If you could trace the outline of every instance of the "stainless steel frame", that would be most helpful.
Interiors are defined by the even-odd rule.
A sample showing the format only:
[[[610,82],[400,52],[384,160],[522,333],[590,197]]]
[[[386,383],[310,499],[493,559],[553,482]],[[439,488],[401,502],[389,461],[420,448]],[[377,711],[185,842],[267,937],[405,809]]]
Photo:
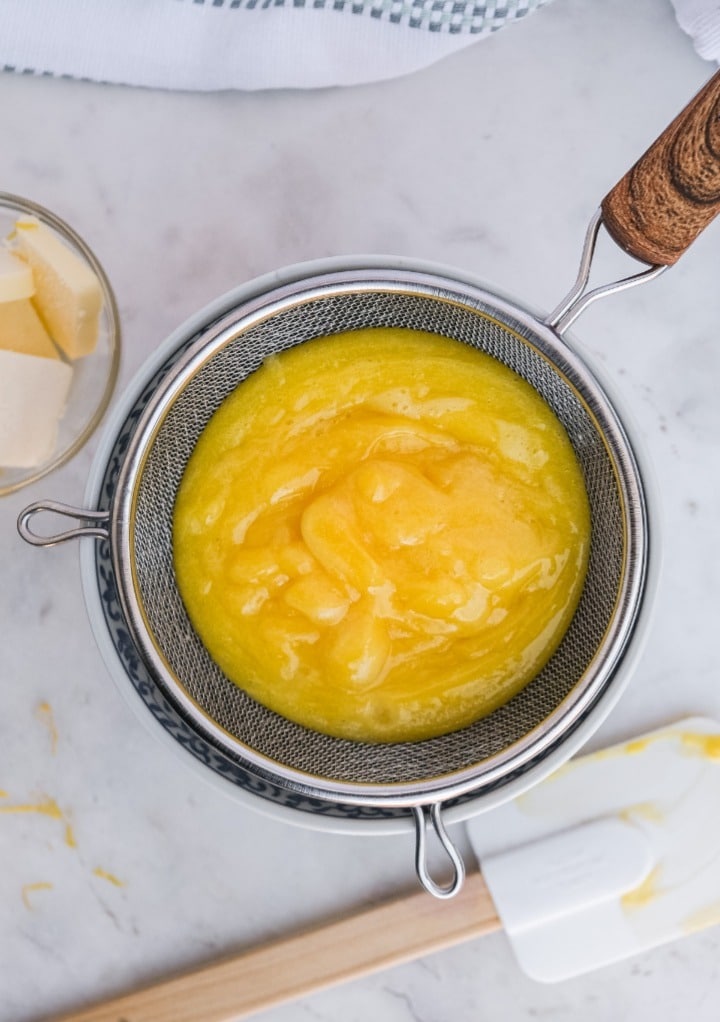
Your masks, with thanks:
[[[607,396],[585,365],[563,340],[561,335],[593,301],[658,276],[666,267],[653,267],[631,277],[586,292],[601,216],[598,212],[589,225],[576,283],[554,312],[544,322],[516,304],[493,293],[444,276],[394,269],[363,269],[326,274],[284,286],[255,298],[225,317],[185,353],[152,396],[137,425],[123,463],[110,512],[85,510],[47,501],[34,502],[20,514],[17,525],[22,538],[36,546],[50,546],[82,535],[110,540],[117,587],[126,622],[140,654],[187,717],[216,744],[247,762],[258,775],[317,799],[362,805],[405,807],[413,812],[417,830],[416,867],[421,883],[436,897],[450,897],[462,886],[463,862],[446,834],[441,816],[441,805],[464,794],[500,784],[561,743],[610,684],[630,640],[641,607],[646,579],[649,544],[646,498],[637,462],[624,428]],[[568,379],[598,425],[615,466],[624,509],[625,542],[630,551],[614,617],[586,677],[547,719],[501,753],[468,768],[419,782],[372,784],[339,781],[299,771],[264,755],[224,730],[179,683],[153,636],[138,596],[135,573],[133,525],[138,483],[156,435],[181,391],[203,366],[243,331],[293,306],[340,293],[362,293],[370,291],[428,296],[444,302],[458,302],[512,323],[515,333]],[[425,836],[428,826],[434,830],[451,860],[453,875],[448,886],[437,885],[428,874]],[[70,530],[45,536],[32,530],[32,520],[40,513],[53,512],[76,519],[81,524]]]

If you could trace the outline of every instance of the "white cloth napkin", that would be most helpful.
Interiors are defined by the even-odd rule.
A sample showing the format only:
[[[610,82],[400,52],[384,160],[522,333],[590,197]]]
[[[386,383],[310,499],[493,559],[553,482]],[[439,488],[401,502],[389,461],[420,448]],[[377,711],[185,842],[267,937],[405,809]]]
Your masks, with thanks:
[[[673,0],[677,20],[680,27],[692,38],[695,50],[702,58],[720,63],[720,0]]]
[[[0,0],[0,69],[28,73],[62,75],[112,83],[193,90],[299,88],[354,84],[393,77],[419,69],[538,9],[550,0],[294,0]]]

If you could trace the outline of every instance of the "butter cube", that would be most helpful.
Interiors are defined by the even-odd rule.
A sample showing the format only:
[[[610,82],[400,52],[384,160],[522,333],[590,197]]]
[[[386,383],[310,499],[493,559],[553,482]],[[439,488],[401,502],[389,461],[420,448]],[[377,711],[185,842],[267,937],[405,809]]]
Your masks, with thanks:
[[[68,358],[74,359],[90,354],[96,347],[99,330],[99,319],[103,302],[102,290],[97,277],[84,261],[47,227],[34,218],[17,220],[14,239],[18,253],[28,262],[33,274],[36,291],[33,302],[50,335]]]
[[[32,296],[35,290],[32,271],[29,265],[16,255],[4,248],[0,248],[0,304],[26,299]]]
[[[0,350],[0,466],[8,468],[26,468],[42,465],[52,454],[57,442],[57,427],[64,410],[72,377],[72,368],[57,358],[40,357],[14,351]]]
[[[0,303],[0,349],[44,358],[59,359],[58,350],[52,342],[31,302],[25,298],[24,300]]]

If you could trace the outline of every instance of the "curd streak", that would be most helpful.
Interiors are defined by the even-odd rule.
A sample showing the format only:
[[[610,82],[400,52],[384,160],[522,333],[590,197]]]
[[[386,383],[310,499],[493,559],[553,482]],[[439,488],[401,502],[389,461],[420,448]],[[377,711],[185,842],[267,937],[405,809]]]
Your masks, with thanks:
[[[584,583],[591,520],[582,474],[564,428],[533,388],[501,363],[457,341],[406,329],[376,328],[313,340],[272,357],[225,400],[200,436],[179,488],[174,515],[174,559],[179,588],[193,625],[214,660],[231,680],[265,706],[302,725],[338,737],[371,742],[422,740],[464,727],[509,700],[539,672],[557,647],[573,615]]]

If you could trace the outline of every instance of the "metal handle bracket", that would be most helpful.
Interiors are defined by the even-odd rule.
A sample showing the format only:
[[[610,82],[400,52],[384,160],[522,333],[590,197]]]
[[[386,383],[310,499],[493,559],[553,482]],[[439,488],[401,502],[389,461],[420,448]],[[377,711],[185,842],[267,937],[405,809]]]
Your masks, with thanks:
[[[427,832],[425,807],[413,805],[412,810],[415,819],[416,841],[416,855],[415,862],[417,875],[423,887],[436,898],[444,899],[451,898],[459,892],[463,884],[465,876],[465,868],[460,854],[448,835],[441,817],[441,803],[433,803],[428,810],[429,821],[448,857],[454,870],[451,880],[444,886],[437,884],[430,876],[427,863]]]
[[[589,223],[585,238],[578,274],[574,285],[563,300],[544,322],[562,335],[590,304],[604,297],[620,292],[657,277],[667,269],[666,265],[650,266],[645,270],[622,279],[586,291],[599,230],[603,222],[602,210],[598,209]]]
[[[25,508],[18,517],[17,526],[21,538],[33,546],[50,547],[75,538],[82,537],[109,538],[109,512],[88,510],[53,501],[38,501]],[[32,520],[38,515],[48,512],[70,518],[82,523],[78,527],[62,532],[45,535],[35,532],[31,527]]]

